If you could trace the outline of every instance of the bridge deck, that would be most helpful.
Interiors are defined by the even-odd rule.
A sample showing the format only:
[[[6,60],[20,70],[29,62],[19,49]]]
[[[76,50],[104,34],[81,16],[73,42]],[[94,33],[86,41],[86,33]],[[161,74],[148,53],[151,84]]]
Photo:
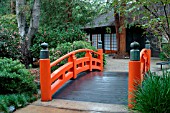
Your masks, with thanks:
[[[127,97],[128,77],[128,73],[126,72],[84,72],[80,74],[76,80],[71,80],[68,82],[58,91],[56,93],[53,97],[53,99],[65,99],[69,100],[80,101],[95,102],[99,103],[118,104],[122,104],[127,105]]]

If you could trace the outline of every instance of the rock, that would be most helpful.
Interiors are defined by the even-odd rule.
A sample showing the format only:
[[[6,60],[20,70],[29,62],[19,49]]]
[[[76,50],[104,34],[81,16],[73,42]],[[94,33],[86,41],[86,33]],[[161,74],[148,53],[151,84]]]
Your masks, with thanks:
[[[7,109],[9,109],[9,112],[14,112],[16,110],[15,106],[11,106]]]

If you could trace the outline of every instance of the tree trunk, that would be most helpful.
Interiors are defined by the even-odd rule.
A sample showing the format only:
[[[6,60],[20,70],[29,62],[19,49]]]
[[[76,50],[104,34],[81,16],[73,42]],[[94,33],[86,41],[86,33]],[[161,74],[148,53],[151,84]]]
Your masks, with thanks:
[[[119,24],[120,24],[119,28],[120,32],[119,31],[120,35],[119,33],[120,37],[119,35],[120,39],[119,37],[120,41],[119,39],[119,44],[121,44],[120,47],[119,52],[120,50],[120,54],[124,55],[122,56],[126,55],[126,32],[125,23],[124,25],[125,18],[124,14],[119,14]],[[125,5],[123,2],[122,7],[126,7],[126,3]]]
[[[16,10],[17,20],[19,31],[19,33],[21,37],[20,43],[21,45],[21,51],[22,57],[21,61],[25,64],[26,68],[28,68],[30,63],[31,63],[31,55],[29,50],[31,45],[32,38],[38,30],[39,25],[40,11],[40,0],[34,0],[34,4],[32,9],[31,12],[30,26],[29,27],[27,31],[27,29],[26,16],[24,10],[23,10],[26,4],[26,0],[16,0]]]
[[[21,37],[21,43],[23,39],[24,39],[25,35],[26,19],[26,16],[24,11],[22,10],[23,8],[26,4],[26,0],[16,0],[16,12],[17,20],[19,31],[19,33]]]
[[[32,40],[32,38],[35,34],[36,33],[37,33],[39,25],[40,11],[40,0],[34,0],[34,4],[31,12],[31,16],[29,29],[27,35],[28,41],[27,45],[29,49],[30,48]]]
[[[116,32],[117,46],[117,51],[121,50],[120,49],[120,35],[119,31],[120,25],[119,18],[119,14],[115,12],[114,16],[115,18],[115,26]]]
[[[115,16],[115,24],[116,34],[117,44],[117,48],[118,54],[122,55],[126,54],[126,29],[124,25],[124,21],[125,17],[123,16],[119,16],[118,12],[117,14],[116,12],[114,16]]]
[[[11,0],[11,5],[10,3],[11,9],[11,14],[16,14],[16,11],[15,0]]]
[[[120,36],[120,45],[121,43],[120,49],[120,53],[125,54],[126,52],[126,29],[124,25],[125,18],[126,17],[122,15],[121,17],[120,15],[120,24],[121,28],[119,29],[121,29]]]

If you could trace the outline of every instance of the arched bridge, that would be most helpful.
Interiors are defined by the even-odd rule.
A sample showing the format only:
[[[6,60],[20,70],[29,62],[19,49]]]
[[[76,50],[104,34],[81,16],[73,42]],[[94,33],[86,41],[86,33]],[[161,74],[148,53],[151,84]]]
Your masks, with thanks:
[[[51,63],[50,64],[50,60],[48,57],[48,50],[45,49],[41,51],[41,55],[43,59],[40,59],[40,73],[41,91],[41,100],[43,101],[47,101],[52,100],[52,95],[63,85],[69,80],[72,79],[76,79],[78,74],[87,70],[92,71],[93,69],[97,69],[98,70],[103,71],[103,54],[102,49],[100,49],[96,52],[92,50],[88,49],[80,49],[69,53],[60,58],[55,61]],[[67,63],[66,63],[57,69],[55,71],[51,72],[51,68],[52,68],[58,64],[65,59],[67,60]],[[82,52],[85,53],[85,56],[80,58],[76,58],[75,54]],[[43,56],[47,56],[46,58]]]
[[[73,100],[88,101],[105,103],[114,104],[129,104],[129,107],[132,107],[131,100],[134,96],[130,94],[135,90],[135,81],[138,81],[138,84],[140,84],[145,74],[150,68],[150,49],[143,49],[140,54],[138,49],[137,51],[136,47],[131,51],[134,55],[139,54],[138,57],[134,58],[131,57],[131,61],[129,63],[129,78],[128,73],[118,72],[120,73],[107,72],[103,72],[103,52],[101,48],[96,52],[92,50],[88,49],[80,49],[69,53],[65,55],[53,62],[50,62],[47,46],[46,44],[42,44],[43,49],[40,53],[40,73],[41,95],[41,101],[48,101],[52,100],[52,96],[54,98]],[[63,60],[68,60],[64,65],[60,66],[56,69],[55,67]],[[76,54],[84,52],[84,56],[80,58],[76,58]],[[98,70],[102,72],[90,72],[93,70]],[[52,71],[54,67],[56,70]]]

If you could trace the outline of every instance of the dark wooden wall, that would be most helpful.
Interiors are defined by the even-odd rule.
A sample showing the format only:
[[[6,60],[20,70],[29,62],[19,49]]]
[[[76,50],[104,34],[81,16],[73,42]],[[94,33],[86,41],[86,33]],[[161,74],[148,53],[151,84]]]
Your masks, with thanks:
[[[140,50],[144,48],[145,46],[145,35],[143,35],[144,30],[138,27],[130,27],[132,28],[125,30],[127,31],[126,34],[126,52],[128,52],[129,54],[131,47],[130,49],[130,44],[135,41],[139,43],[140,45],[140,49],[139,47]]]
[[[115,33],[116,33],[115,28],[114,26],[108,26],[106,27],[100,27],[94,28],[84,29],[84,31],[88,34],[90,34],[90,39],[92,42],[92,34],[101,34],[102,48],[103,48],[104,48],[104,34]],[[109,32],[107,31],[108,27],[110,29]],[[105,51],[104,52],[106,51],[103,49]]]
[[[137,41],[140,45],[140,50],[144,48],[145,46],[145,36],[143,34],[144,30],[140,29],[142,28],[136,27],[131,27],[130,29],[126,29],[126,52],[130,53],[128,52],[130,52],[130,45],[133,41]],[[85,29],[83,30],[88,34],[90,34],[90,40],[92,40],[92,34],[101,34],[101,38],[103,47],[101,48],[104,48],[104,34],[109,32],[106,31],[106,28],[108,27],[99,27],[95,28]],[[111,31],[111,33],[116,33],[115,28],[114,26],[109,26],[109,27]],[[121,47],[121,44],[120,45]]]

